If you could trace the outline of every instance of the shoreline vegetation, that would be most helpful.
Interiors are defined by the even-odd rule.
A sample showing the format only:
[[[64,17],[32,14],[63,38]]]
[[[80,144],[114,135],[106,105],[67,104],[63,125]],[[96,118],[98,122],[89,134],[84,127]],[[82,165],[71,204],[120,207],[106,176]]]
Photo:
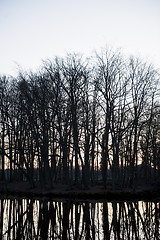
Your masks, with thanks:
[[[159,196],[160,169],[160,74],[151,64],[145,63],[139,59],[132,57],[125,59],[119,51],[115,52],[106,49],[101,55],[85,59],[77,54],[69,54],[64,58],[57,58],[46,61],[38,72],[19,72],[18,76],[14,78],[10,76],[0,76],[0,192],[7,194],[71,197],[76,198],[130,198]]]
[[[51,190],[47,185],[43,190],[39,184],[36,184],[34,188],[31,188],[27,182],[16,182],[8,183],[1,181],[0,184],[0,198],[9,197],[40,198],[53,198],[79,200],[101,200],[106,201],[121,200],[125,201],[140,200],[155,201],[160,199],[160,187],[148,186],[141,186],[135,189],[130,188],[113,190],[110,188],[105,189],[101,186],[97,185],[91,187],[87,189],[80,187],[82,186],[76,187],[68,188],[68,186],[63,184],[56,184]]]

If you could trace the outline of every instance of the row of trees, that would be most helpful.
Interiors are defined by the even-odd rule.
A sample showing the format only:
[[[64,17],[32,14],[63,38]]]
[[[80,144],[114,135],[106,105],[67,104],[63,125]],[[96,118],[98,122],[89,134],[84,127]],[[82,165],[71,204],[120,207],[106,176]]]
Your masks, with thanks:
[[[133,57],[126,61],[118,52],[106,51],[86,61],[79,55],[68,55],[65,59],[56,58],[52,61],[46,61],[38,73],[29,72],[19,73],[17,78],[5,76],[0,76],[0,139],[1,179],[6,179],[6,169],[8,169],[10,182],[18,176],[19,180],[27,179],[33,187],[38,180],[43,188],[46,184],[52,187],[57,181],[70,185],[82,183],[85,187],[102,181],[105,188],[111,183],[113,188],[131,186],[136,187],[141,176],[145,175],[145,182],[158,181],[160,174],[160,148],[158,135],[159,131],[159,94],[158,90],[159,80],[159,75],[152,67]]]

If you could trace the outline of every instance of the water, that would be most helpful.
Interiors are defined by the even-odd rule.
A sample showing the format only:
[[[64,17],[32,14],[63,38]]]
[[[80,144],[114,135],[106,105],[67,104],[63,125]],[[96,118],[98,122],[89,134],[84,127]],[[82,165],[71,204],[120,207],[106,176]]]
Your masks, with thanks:
[[[80,201],[62,200],[64,201],[41,199],[6,199],[0,198],[0,239],[69,239],[127,239],[160,239],[160,202],[146,202],[142,201],[128,202],[105,202],[107,201],[99,202]]]

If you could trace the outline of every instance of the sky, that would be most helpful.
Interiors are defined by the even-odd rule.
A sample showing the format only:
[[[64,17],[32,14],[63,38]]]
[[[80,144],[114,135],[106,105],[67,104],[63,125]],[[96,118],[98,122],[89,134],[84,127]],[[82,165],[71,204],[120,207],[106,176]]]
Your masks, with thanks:
[[[160,68],[160,0],[0,0],[0,74],[4,74],[16,76],[19,70],[29,70],[36,71],[42,65],[42,61],[48,59],[52,60],[55,56],[64,57],[68,53],[80,53],[89,56],[93,55],[94,51],[98,52],[107,46],[114,49],[121,48],[124,55],[128,56],[133,55],[142,58],[155,66],[155,68]]]

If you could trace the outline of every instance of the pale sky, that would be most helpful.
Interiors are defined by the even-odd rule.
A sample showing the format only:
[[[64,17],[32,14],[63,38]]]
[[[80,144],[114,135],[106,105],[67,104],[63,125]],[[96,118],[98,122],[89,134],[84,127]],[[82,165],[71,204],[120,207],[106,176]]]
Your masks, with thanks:
[[[160,68],[160,0],[0,0],[0,74],[7,74],[16,75],[19,64],[23,70],[35,70],[42,65],[42,60],[51,59],[57,56],[63,57],[68,53],[76,52],[91,56],[95,50],[99,51],[107,46],[115,48],[122,48],[122,52],[127,56],[132,55],[138,56],[154,64],[156,68]]]

